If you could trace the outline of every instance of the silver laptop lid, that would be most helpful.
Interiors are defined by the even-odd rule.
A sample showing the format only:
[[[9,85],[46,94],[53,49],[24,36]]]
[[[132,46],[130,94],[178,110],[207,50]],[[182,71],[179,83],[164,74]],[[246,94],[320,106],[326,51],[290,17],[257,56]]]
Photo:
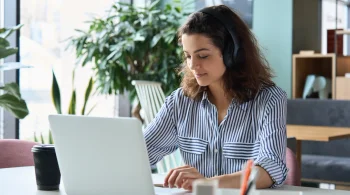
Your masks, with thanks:
[[[134,118],[109,118],[69,115],[49,115],[49,122],[55,144],[56,152],[59,165],[65,190],[68,195],[82,194],[87,195],[94,195],[98,194],[109,195],[125,194],[136,195],[155,195],[153,185],[147,152],[140,122]]]

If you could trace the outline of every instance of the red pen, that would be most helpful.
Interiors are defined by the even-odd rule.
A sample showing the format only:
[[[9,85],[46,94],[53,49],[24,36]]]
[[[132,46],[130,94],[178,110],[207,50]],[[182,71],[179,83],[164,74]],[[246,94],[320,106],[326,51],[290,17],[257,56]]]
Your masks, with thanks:
[[[251,171],[253,165],[253,161],[252,160],[248,160],[246,165],[244,173],[244,177],[242,181],[240,195],[244,195],[246,190],[247,190],[248,182]]]

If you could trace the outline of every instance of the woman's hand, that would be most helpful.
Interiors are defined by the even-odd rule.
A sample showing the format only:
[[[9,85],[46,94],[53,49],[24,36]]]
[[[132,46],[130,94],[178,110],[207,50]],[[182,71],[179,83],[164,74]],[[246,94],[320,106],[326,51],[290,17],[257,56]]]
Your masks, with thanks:
[[[171,170],[167,175],[165,178],[164,182],[164,186],[166,187],[170,187],[171,188],[175,186],[179,188],[183,188],[187,190],[192,190],[192,184],[195,179],[202,179],[205,177],[201,175],[196,168],[186,165],[186,166],[179,167]]]

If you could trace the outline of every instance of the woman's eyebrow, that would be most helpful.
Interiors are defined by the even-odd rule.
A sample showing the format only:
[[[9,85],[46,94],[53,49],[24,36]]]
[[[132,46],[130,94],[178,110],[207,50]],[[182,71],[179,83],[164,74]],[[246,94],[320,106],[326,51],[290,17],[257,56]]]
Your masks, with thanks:
[[[196,53],[202,51],[210,51],[210,50],[206,48],[203,48],[199,49],[193,52]],[[184,50],[185,53],[189,53],[188,52]]]

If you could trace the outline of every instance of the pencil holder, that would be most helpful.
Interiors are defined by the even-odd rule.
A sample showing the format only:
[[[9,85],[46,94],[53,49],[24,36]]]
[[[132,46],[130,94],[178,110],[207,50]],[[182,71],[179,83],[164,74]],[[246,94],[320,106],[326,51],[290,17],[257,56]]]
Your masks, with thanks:
[[[240,195],[256,195],[256,181],[259,173],[259,169],[257,167],[253,166],[252,165],[250,173],[247,179],[246,177],[246,173],[247,169],[246,168],[246,164],[244,165],[243,166],[241,178],[241,184]],[[243,194],[242,192],[242,188],[245,188],[245,192]]]
[[[218,184],[218,180],[212,180],[202,179],[198,179],[200,180],[195,180],[193,183],[193,195],[217,195]]]

